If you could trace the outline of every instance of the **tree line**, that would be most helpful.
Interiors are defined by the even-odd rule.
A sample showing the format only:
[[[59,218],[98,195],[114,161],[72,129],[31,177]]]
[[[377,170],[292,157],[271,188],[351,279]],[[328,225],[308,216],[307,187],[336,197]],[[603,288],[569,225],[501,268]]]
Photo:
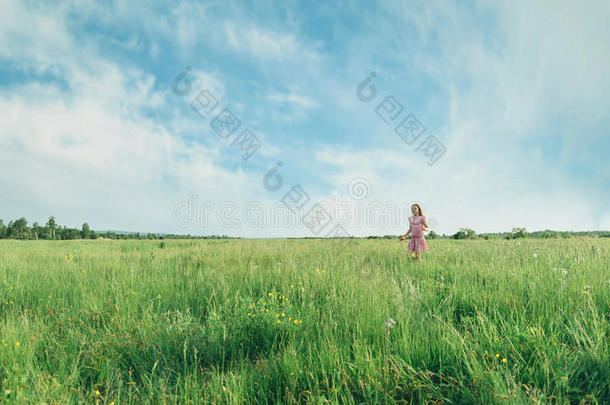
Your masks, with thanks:
[[[166,234],[159,233],[119,232],[108,231],[104,232],[97,232],[91,229],[88,223],[84,222],[80,229],[61,226],[58,224],[55,217],[51,216],[43,227],[36,221],[30,227],[27,220],[23,217],[7,223],[6,225],[0,217],[0,239],[39,240],[59,240],[82,239],[96,239],[100,238],[115,239],[186,239],[199,238],[206,239],[210,238],[215,239],[220,239],[231,238],[225,235],[198,236],[194,235]]]
[[[548,230],[528,232],[523,227],[514,228],[509,232],[483,233],[478,234],[471,228],[465,227],[459,229],[455,234],[443,234],[440,235],[431,230],[425,237],[427,239],[483,239],[487,240],[492,239],[508,239],[531,238],[568,238],[584,236],[593,237],[610,237],[610,231],[558,231]],[[367,239],[393,239],[398,238],[403,235],[386,235],[382,236],[368,236]]]
[[[582,236],[595,237],[610,237],[610,231],[580,231],[576,232],[572,231],[561,231],[545,230],[541,231],[527,232],[525,227],[515,227],[510,232],[488,233],[484,233],[478,234],[473,230],[469,228],[460,228],[455,234],[448,236],[442,235],[446,238],[457,239],[509,239],[532,238],[544,238],[548,239],[553,238],[569,238]]]
[[[196,235],[128,232],[115,232],[111,231],[99,232],[90,229],[88,223],[84,222],[80,229],[57,225],[55,216],[51,216],[43,227],[36,222],[30,226],[24,217],[11,221],[7,225],[0,217],[0,239],[41,240],[96,239],[100,238],[115,239],[227,239],[234,238],[224,235],[214,235],[204,236]],[[582,231],[578,232],[568,231],[554,231],[550,230],[527,232],[525,228],[513,228],[511,232],[487,233],[476,234],[474,230],[467,228],[461,228],[454,234],[448,235],[444,234],[440,235],[431,230],[426,236],[427,239],[507,239],[532,238],[569,238],[577,236],[602,237],[610,237],[610,231]],[[394,239],[403,235],[385,235],[383,236],[368,236],[367,239]]]

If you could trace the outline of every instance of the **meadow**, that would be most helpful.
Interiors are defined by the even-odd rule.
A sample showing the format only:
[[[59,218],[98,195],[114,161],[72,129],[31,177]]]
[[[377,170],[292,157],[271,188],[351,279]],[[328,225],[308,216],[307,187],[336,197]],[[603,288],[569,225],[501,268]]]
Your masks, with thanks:
[[[467,240],[431,240],[421,263],[414,262],[406,255],[406,243],[395,240],[224,240],[148,240],[0,241],[0,403],[89,403],[112,404],[153,403],[439,403],[561,403],[610,404],[610,238],[574,238],[570,239]]]

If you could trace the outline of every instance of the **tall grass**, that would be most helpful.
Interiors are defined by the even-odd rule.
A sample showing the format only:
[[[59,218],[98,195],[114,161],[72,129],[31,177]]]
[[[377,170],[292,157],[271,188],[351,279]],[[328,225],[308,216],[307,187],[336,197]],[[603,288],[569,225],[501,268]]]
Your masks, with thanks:
[[[430,250],[418,264],[405,255],[406,244],[391,240],[354,240],[345,245],[338,240],[213,240],[129,241],[0,241],[0,402],[98,403],[309,403],[529,403],[610,403],[610,240],[577,238],[568,240],[429,241]],[[390,316],[397,322],[391,329],[383,325]]]

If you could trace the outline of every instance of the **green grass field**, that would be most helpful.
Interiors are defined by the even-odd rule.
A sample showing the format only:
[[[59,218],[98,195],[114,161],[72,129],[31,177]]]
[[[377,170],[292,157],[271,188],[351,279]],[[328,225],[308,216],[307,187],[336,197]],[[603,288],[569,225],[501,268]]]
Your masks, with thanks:
[[[345,246],[338,240],[16,241],[0,241],[0,402],[5,403],[264,403],[610,403],[610,239],[575,238],[546,240],[432,240],[421,264],[413,262],[406,254],[406,243],[395,240],[352,240]],[[390,329],[383,325],[390,316],[397,323]]]

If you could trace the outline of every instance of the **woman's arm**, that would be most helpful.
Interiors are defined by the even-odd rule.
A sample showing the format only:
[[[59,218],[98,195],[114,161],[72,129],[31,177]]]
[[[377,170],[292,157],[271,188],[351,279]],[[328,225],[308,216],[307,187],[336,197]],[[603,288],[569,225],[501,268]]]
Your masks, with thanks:
[[[423,229],[424,231],[428,231],[429,229],[428,224],[427,226],[426,220],[422,218]]]
[[[404,240],[411,232],[411,224],[408,231],[402,238],[401,236],[400,241]]]

